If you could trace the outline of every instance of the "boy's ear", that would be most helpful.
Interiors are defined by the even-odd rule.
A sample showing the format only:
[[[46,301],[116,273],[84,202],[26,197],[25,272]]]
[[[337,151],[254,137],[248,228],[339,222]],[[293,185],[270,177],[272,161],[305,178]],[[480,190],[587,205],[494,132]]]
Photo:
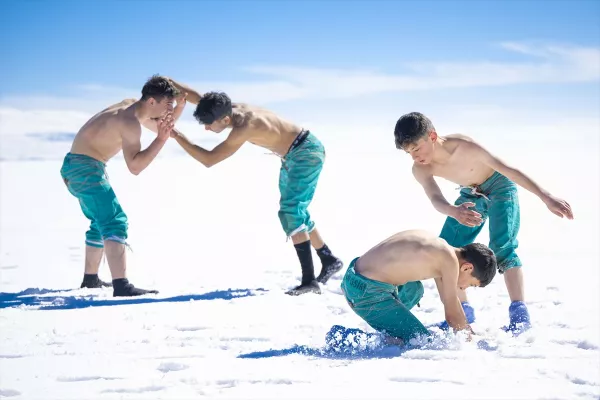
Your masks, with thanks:
[[[435,143],[437,140],[438,136],[436,131],[434,130],[432,130],[429,134],[429,136],[432,142]]]
[[[461,265],[460,270],[463,272],[468,272],[473,270],[474,268],[472,263],[466,262]]]

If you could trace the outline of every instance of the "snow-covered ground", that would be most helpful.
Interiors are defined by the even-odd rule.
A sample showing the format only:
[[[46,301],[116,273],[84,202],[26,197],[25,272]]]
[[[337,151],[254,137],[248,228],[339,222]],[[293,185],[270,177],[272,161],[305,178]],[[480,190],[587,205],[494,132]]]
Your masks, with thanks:
[[[405,351],[395,347],[376,352],[357,351],[352,355],[317,350],[325,347],[325,335],[334,324],[370,330],[349,308],[340,293],[341,272],[323,288],[323,295],[285,296],[284,291],[299,281],[300,269],[290,240],[287,244],[277,218],[278,201],[277,182],[279,159],[251,146],[209,170],[187,156],[176,156],[177,144],[172,142],[163,156],[137,177],[129,174],[122,160],[110,161],[108,174],[130,221],[129,279],[138,287],[159,289],[159,295],[113,300],[111,290],[77,290],[83,274],[84,234],[88,224],[60,179],[60,157],[37,161],[2,161],[0,170],[0,398],[31,399],[337,398],[524,399],[597,399],[600,395],[599,195],[597,157],[578,161],[589,166],[584,178],[573,179],[568,170],[571,161],[557,162],[554,154],[505,153],[552,192],[572,203],[576,220],[557,219],[536,197],[521,189],[522,224],[519,253],[525,264],[526,294],[534,328],[515,339],[499,329],[507,323],[509,301],[501,275],[487,288],[470,290],[469,295],[477,317],[474,330],[495,346],[490,352],[452,336],[443,348]],[[329,247],[346,263],[395,231],[417,228],[438,232],[443,222],[412,177],[407,156],[393,149],[392,139],[362,146],[356,141],[328,141],[325,131],[321,136],[328,147],[328,158],[311,211]],[[427,325],[441,321],[444,313],[432,280],[426,282],[426,295],[414,314]],[[453,185],[442,184],[446,195],[453,200],[457,193]],[[106,263],[101,268],[100,278],[111,279]],[[487,244],[487,226],[478,240]],[[321,265],[314,253],[317,274]]]

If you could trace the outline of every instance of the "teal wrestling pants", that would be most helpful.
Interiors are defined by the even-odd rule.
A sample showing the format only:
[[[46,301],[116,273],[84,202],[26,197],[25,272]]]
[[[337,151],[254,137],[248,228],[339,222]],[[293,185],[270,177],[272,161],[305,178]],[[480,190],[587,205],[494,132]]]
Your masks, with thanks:
[[[424,291],[423,284],[419,281],[411,282],[398,286],[373,280],[363,276],[354,270],[354,266],[359,258],[355,258],[349,266],[341,283],[341,287],[347,301],[354,312],[375,330],[400,339],[406,342],[413,338],[431,335],[425,327],[410,311],[422,298]]]
[[[64,159],[60,172],[64,182],[72,195],[78,199],[82,212],[91,222],[90,227],[86,234],[85,243],[90,246],[104,248],[104,240],[111,240],[126,244],[128,224],[127,216],[122,209],[110,184],[107,177],[104,163],[86,155],[68,153]]]
[[[280,206],[278,214],[282,227],[287,237],[291,237],[297,233],[304,231],[311,232],[315,225],[311,218],[308,208],[313,198],[326,156],[323,144],[311,133],[303,130],[298,136],[287,153],[283,158],[279,176]]]
[[[463,187],[458,198],[453,204],[457,205],[467,202],[475,203],[475,207],[469,208],[481,214],[483,221],[481,225],[473,227],[469,227],[461,224],[452,217],[447,217],[439,237],[447,241],[451,246],[460,247],[473,243],[481,231],[486,220],[489,219],[489,246],[496,255],[499,273],[503,274],[507,269],[523,266],[516,252],[518,245],[517,237],[520,227],[520,208],[517,188],[516,184],[500,173],[496,172],[478,187]]]

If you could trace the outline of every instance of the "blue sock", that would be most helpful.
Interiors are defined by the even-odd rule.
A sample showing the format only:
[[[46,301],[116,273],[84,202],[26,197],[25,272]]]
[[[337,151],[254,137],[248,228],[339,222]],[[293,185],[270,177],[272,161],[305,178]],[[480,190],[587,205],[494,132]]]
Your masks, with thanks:
[[[461,303],[464,312],[466,317],[467,323],[470,324],[474,322],[475,321],[474,310],[472,306],[467,302],[466,301]],[[440,324],[438,324],[438,327],[443,330],[448,330],[449,328],[447,321],[444,321]]]
[[[509,326],[504,328],[505,331],[510,331],[515,334],[519,334],[523,332],[531,327],[530,316],[526,304],[522,301],[513,301],[509,307],[509,312],[510,322]]]

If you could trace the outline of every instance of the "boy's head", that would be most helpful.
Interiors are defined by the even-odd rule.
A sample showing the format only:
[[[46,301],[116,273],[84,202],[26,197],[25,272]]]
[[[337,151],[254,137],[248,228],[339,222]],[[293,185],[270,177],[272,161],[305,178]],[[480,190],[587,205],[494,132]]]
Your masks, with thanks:
[[[193,115],[199,123],[205,125],[205,129],[217,133],[221,132],[231,124],[232,108],[232,104],[228,95],[223,92],[208,92],[202,96],[193,114]]]
[[[433,148],[434,144],[437,140],[437,134],[431,121],[424,115],[418,112],[411,112],[400,117],[397,122],[395,128],[394,133],[396,148],[403,150],[410,154],[415,162],[421,164],[430,164],[433,158]]]
[[[459,274],[457,286],[463,290],[469,287],[485,287],[490,283],[496,274],[497,264],[496,256],[488,246],[478,243],[473,243],[460,248],[460,261]]]
[[[178,89],[173,85],[169,79],[159,75],[153,75],[145,83],[141,91],[142,95],[140,100],[145,103],[145,107],[148,111],[151,118],[161,118],[170,112],[173,112],[173,104],[174,100],[180,93]]]

